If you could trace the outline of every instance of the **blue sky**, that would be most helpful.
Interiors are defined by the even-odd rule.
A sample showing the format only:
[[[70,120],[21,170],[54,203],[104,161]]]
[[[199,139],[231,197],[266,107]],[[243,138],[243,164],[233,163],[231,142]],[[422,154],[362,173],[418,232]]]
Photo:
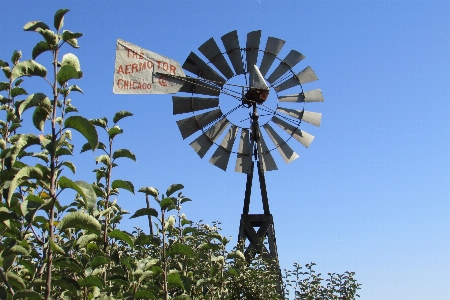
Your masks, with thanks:
[[[208,163],[210,155],[201,160],[180,134],[175,121],[181,118],[172,115],[171,95],[114,95],[112,91],[116,39],[120,38],[183,63],[188,55],[212,36],[220,42],[220,36],[237,29],[243,46],[247,32],[262,29],[262,45],[270,35],[287,41],[279,56],[283,57],[293,48],[306,56],[302,66],[310,65],[320,79],[306,89],[321,88],[325,103],[313,103],[305,109],[323,113],[321,128],[301,127],[317,137],[307,150],[295,141],[288,143],[301,157],[287,166],[274,152],[279,170],[265,174],[270,206],[274,218],[280,262],[283,268],[289,268],[294,261],[303,264],[313,261],[321,273],[353,271],[362,285],[361,299],[450,299],[450,208],[449,133],[450,55],[450,1],[285,1],[249,0],[244,1],[42,1],[32,7],[25,1],[6,2],[2,4],[0,59],[9,60],[14,49],[21,49],[25,60],[31,58],[31,49],[40,39],[39,34],[23,32],[22,26],[29,21],[42,20],[51,26],[55,10],[62,8],[70,8],[65,20],[65,29],[84,33],[78,50],[66,49],[78,56],[85,76],[78,83],[85,95],[73,95],[73,102],[81,114],[89,118],[112,117],[117,110],[128,110],[135,115],[119,122],[125,133],[117,141],[116,148],[129,148],[137,157],[137,163],[124,160],[116,170],[116,178],[133,181],[136,189],[151,185],[163,192],[172,182],[185,184],[184,194],[194,200],[183,208],[191,220],[222,221],[223,234],[236,239],[245,189],[245,175],[231,171],[224,172]],[[74,157],[78,169],[72,179],[94,181],[95,154],[84,153]],[[144,197],[123,191],[118,198],[119,203],[131,213],[145,205]],[[23,84],[29,93],[50,91],[36,80],[30,79]],[[252,214],[262,212],[255,181],[251,209]],[[142,225],[135,220],[123,222],[126,228]],[[46,65],[49,56],[43,55],[36,60]]]

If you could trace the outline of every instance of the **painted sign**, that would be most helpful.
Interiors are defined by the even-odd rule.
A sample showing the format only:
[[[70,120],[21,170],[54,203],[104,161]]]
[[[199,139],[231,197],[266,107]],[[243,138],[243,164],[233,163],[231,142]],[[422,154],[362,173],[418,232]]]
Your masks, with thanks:
[[[113,92],[116,94],[168,94],[177,93],[183,85],[185,76],[184,72],[178,62],[174,60],[150,51],[120,39],[117,39]]]

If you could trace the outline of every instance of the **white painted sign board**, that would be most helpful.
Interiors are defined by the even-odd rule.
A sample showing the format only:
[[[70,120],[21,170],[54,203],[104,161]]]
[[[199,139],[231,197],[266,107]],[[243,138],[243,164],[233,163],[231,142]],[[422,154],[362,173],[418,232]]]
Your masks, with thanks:
[[[179,63],[174,60],[145,49],[118,38],[116,46],[116,54],[113,91],[116,94],[170,94],[177,93],[183,85],[184,81],[170,76],[182,77],[186,77]]]

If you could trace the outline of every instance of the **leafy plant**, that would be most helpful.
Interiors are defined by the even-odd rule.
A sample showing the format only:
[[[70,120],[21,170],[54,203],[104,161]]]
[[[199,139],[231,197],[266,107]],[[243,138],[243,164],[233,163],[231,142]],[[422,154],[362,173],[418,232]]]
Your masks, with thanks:
[[[154,187],[145,187],[138,190],[145,195],[145,206],[137,210],[130,218],[147,218],[149,231],[137,227],[131,232],[120,229],[120,221],[128,212],[119,206],[120,191],[135,193],[134,183],[115,177],[114,169],[122,159],[137,160],[129,149],[115,149],[115,140],[124,132],[117,124],[124,118],[132,116],[131,112],[119,111],[113,116],[111,124],[106,117],[89,120],[78,114],[69,96],[73,92],[82,93],[81,87],[72,83],[82,78],[80,62],[74,54],[61,52],[66,47],[77,48],[81,33],[62,30],[67,9],[59,9],[54,16],[54,31],[42,21],[28,22],[23,30],[36,32],[44,38],[32,49],[31,60],[22,61],[22,51],[13,51],[10,63],[0,60],[0,66],[6,79],[0,83],[0,107],[5,116],[0,122],[0,299],[280,299],[279,290],[280,278],[276,264],[257,255],[252,261],[247,261],[239,248],[229,249],[230,239],[221,235],[218,221],[211,225],[188,220],[181,210],[181,205],[191,200],[182,195],[183,184],[172,184],[163,195]],[[310,263],[304,273],[298,265],[286,273],[285,283],[294,288],[296,299],[354,299],[360,286],[353,277],[354,273],[332,274],[325,280],[316,275]],[[99,154],[95,159],[95,180],[77,181],[69,178],[77,169],[70,159],[77,147],[72,142],[72,129],[85,137],[86,143],[81,146],[81,152],[92,151]],[[23,87],[24,79],[30,76],[40,77],[49,87],[49,96],[40,91],[30,95]],[[51,53],[50,70],[34,60],[46,52]],[[21,133],[29,125],[24,121],[31,110],[30,122],[41,134]],[[105,138],[105,143],[99,142],[99,134]]]

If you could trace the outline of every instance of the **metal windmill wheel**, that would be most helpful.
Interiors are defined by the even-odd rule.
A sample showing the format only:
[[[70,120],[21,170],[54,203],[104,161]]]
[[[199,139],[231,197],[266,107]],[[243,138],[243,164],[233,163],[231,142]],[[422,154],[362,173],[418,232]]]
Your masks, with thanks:
[[[193,113],[192,116],[177,121],[183,140],[200,131],[202,132],[190,145],[202,159],[213,145],[217,147],[209,162],[226,171],[232,152],[236,154],[235,172],[250,173],[252,157],[257,150],[263,171],[277,170],[277,166],[270,151],[277,149],[285,162],[289,163],[299,157],[286,142],[293,137],[307,148],[315,137],[299,128],[303,121],[320,127],[321,113],[305,111],[305,102],[324,102],[320,88],[304,92],[303,86],[318,79],[312,69],[308,67],[297,73],[292,69],[306,57],[292,49],[283,60],[277,56],[286,42],[280,39],[269,36],[264,50],[260,50],[261,30],[248,32],[245,47],[240,46],[237,31],[228,32],[221,39],[225,52],[221,50],[213,37],[197,48],[207,58],[207,62],[192,51],[181,68],[197,77],[185,77],[184,84],[179,92],[184,94],[173,98],[173,114]],[[284,107],[288,102],[300,104],[300,110]],[[261,131],[261,126],[271,141],[268,146]],[[285,91],[297,88],[296,93],[284,95]],[[258,55],[262,55],[261,64],[257,67]],[[237,136],[239,136],[239,145],[233,148]],[[277,125],[278,130],[273,129],[273,124]],[[216,143],[221,136],[221,143]],[[257,111],[264,113],[259,116]],[[252,134],[258,139],[251,138]],[[269,70],[274,70],[268,75]]]

